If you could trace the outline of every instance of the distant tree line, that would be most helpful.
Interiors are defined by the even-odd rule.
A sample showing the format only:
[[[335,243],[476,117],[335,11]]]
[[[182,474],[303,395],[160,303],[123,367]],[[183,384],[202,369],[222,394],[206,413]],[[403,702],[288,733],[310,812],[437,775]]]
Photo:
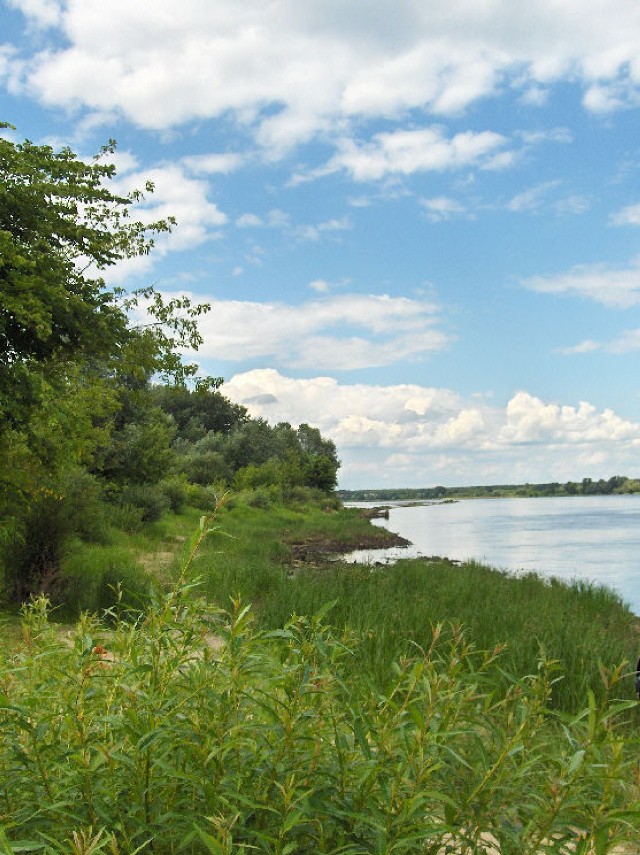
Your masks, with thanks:
[[[438,486],[430,488],[401,488],[346,490],[338,490],[338,496],[345,501],[388,501],[435,500],[488,497],[530,497],[629,494],[640,492],[640,479],[616,475],[606,479],[593,480],[587,477],[579,481],[540,483],[536,484],[528,483],[516,485],[511,484],[450,487]]]

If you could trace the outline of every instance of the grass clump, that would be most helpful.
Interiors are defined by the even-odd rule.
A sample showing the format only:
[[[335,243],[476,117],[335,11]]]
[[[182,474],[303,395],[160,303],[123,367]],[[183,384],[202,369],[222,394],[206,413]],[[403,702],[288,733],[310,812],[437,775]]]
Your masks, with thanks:
[[[541,660],[532,674],[510,679],[507,691],[496,691],[503,678],[500,650],[476,652],[456,630],[434,627],[428,647],[417,647],[393,664],[386,691],[350,681],[358,635],[332,632],[321,615],[294,618],[278,631],[258,631],[238,600],[228,613],[195,601],[185,585],[156,600],[142,621],[111,614],[111,624],[84,615],[68,644],[50,624],[43,597],[24,608],[22,642],[4,655],[0,669],[0,817],[5,851],[67,852],[75,841],[109,852],[267,853],[405,853],[480,852],[487,841],[494,841],[503,854],[529,855],[576,840],[579,852],[607,853],[620,841],[636,842],[640,807],[629,785],[635,761],[624,751],[616,723],[628,714],[629,703],[615,701],[621,671],[608,672],[603,703],[591,695],[588,708],[573,717],[556,714],[548,705],[558,666]]]

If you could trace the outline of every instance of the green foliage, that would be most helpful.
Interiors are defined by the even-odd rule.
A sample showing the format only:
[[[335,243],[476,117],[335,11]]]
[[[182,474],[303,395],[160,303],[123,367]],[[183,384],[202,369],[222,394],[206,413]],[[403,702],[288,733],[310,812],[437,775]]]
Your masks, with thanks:
[[[187,482],[183,478],[174,475],[167,478],[158,485],[169,502],[170,509],[175,513],[181,513],[184,509],[187,499]]]
[[[35,413],[50,406],[56,412],[55,399],[66,391],[72,366],[88,365],[97,360],[110,362],[132,337],[126,314],[118,303],[118,295],[107,290],[99,271],[124,258],[147,253],[153,243],[148,235],[170,228],[167,220],[147,226],[129,217],[131,206],[142,197],[139,192],[124,196],[111,192],[106,185],[115,175],[115,167],[97,160],[87,165],[66,148],[56,153],[49,147],[0,139],[0,376],[0,413],[3,427],[23,431],[36,452],[40,453],[31,422]],[[102,153],[112,153],[111,146]]]
[[[318,430],[303,424],[296,430],[286,423],[280,423],[271,428],[264,420],[243,419],[230,426],[227,432],[210,432],[189,443],[184,430],[175,446],[177,454],[175,468],[193,483],[204,485],[219,482],[230,484],[239,491],[264,487],[278,487],[286,500],[297,487],[308,486],[328,493],[335,489],[339,464],[334,443],[322,438]],[[201,398],[203,394],[184,390],[180,394],[185,406],[191,400]],[[158,395],[159,400],[172,399],[174,393]],[[193,429],[193,420],[189,420],[189,430]]]
[[[207,487],[197,484],[188,484],[186,488],[187,501],[193,506],[202,510],[209,511],[214,510],[217,504],[217,494],[214,487]]]
[[[105,449],[99,469],[101,476],[107,480],[122,485],[130,484],[155,483],[168,474],[174,455],[170,445],[175,433],[160,408],[151,408],[131,421],[124,424],[122,428],[114,433],[108,447]]]
[[[554,664],[542,659],[531,675],[508,678],[508,690],[496,693],[496,679],[503,679],[500,654],[475,652],[460,634],[435,626],[428,645],[395,662],[384,693],[349,681],[357,637],[335,636],[321,617],[295,618],[277,632],[259,633],[253,628],[248,609],[235,602],[229,614],[189,604],[190,592],[179,588],[156,602],[144,621],[117,620],[113,627],[83,616],[68,644],[47,621],[46,602],[38,599],[23,611],[23,643],[0,659],[0,820],[6,851],[69,852],[71,842],[113,852],[263,853],[412,853],[479,852],[490,840],[506,855],[530,855],[576,845],[576,852],[603,855],[620,843],[639,844],[640,804],[631,783],[636,758],[622,743],[619,721],[629,715],[629,704],[615,702],[620,670],[605,675],[605,700],[599,705],[592,696],[586,709],[571,718],[559,717],[547,708],[551,684],[559,675]]]
[[[214,389],[197,389],[192,391],[183,386],[156,386],[152,388],[153,399],[158,406],[173,419],[178,437],[193,441],[200,439],[210,432],[228,434],[234,427],[248,421],[247,409],[240,405],[232,403],[217,390],[221,382],[219,381]]]
[[[121,494],[120,501],[125,506],[132,506],[140,510],[142,523],[157,522],[169,508],[170,504],[169,498],[160,486],[147,483],[138,483],[125,488]]]
[[[150,287],[128,296],[107,287],[102,271],[124,259],[149,253],[155,235],[171,228],[172,218],[145,224],[132,216],[143,195],[139,190],[123,196],[110,188],[116,167],[107,162],[115,147],[111,142],[90,164],[82,161],[67,147],[58,152],[49,147],[0,137],[0,544],[14,552],[17,540],[33,540],[33,545],[21,547],[24,561],[5,556],[14,596],[49,588],[58,573],[61,549],[69,530],[59,518],[68,512],[57,507],[49,494],[66,471],[81,465],[118,486],[156,481],[167,475],[172,459],[173,429],[162,411],[151,402],[148,391],[150,378],[158,374],[179,384],[195,373],[195,367],[182,364],[179,353],[186,347],[195,348],[201,343],[196,320],[208,308],[181,297],[166,301]],[[137,306],[147,312],[147,324],[132,325],[129,312]],[[52,544],[48,548],[38,533],[48,529]],[[204,391],[217,383],[213,380],[199,384]],[[153,185],[147,184],[143,192],[152,193]]]
[[[64,603],[58,613],[69,616],[76,616],[84,612],[96,612],[116,608],[137,612],[143,611],[149,603],[150,589],[154,582],[132,556],[131,550],[124,545],[89,545],[74,541],[67,550],[61,565],[61,574],[64,584]]]
[[[107,525],[102,498],[102,490],[96,479],[80,469],[71,469],[58,477],[49,487],[43,488],[35,495],[26,513],[21,521],[22,525],[10,542],[5,545],[4,555],[5,573],[5,593],[10,600],[21,601],[32,591],[46,592],[58,602],[61,597],[60,564],[67,544],[71,538],[78,536],[88,541],[104,541],[107,536]]]

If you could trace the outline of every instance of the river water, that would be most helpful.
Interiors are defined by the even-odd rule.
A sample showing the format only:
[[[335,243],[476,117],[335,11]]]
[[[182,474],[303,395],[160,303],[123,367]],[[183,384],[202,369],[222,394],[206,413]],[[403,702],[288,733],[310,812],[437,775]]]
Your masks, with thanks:
[[[349,556],[350,560],[369,562],[394,560],[401,557],[440,556],[461,560],[474,559],[494,567],[514,572],[535,570],[542,575],[553,576],[567,580],[584,579],[615,589],[636,614],[640,615],[640,495],[540,498],[472,499],[446,503],[411,506],[390,503],[390,520],[374,520],[411,541],[411,547],[386,550],[360,551]],[[370,506],[383,503],[358,503]]]

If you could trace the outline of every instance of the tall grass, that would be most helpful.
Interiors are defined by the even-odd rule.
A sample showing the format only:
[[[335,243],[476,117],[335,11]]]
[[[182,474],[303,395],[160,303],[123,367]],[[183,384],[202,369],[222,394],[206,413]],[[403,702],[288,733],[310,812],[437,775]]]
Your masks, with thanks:
[[[391,662],[415,643],[428,646],[432,626],[445,621],[463,627],[467,638],[482,650],[506,644],[502,667],[515,675],[533,672],[541,655],[560,661],[564,676],[553,687],[553,702],[558,708],[575,711],[584,705],[589,690],[601,694],[600,666],[611,669],[624,660],[635,663],[640,645],[637,620],[611,590],[581,582],[569,584],[531,574],[517,577],[473,562],[458,566],[446,561],[411,560],[384,567],[353,566],[340,563],[294,568],[284,540],[301,540],[319,530],[326,537],[347,541],[364,521],[351,515],[303,514],[282,508],[265,511],[238,504],[220,518],[220,526],[233,537],[208,543],[198,559],[197,572],[203,577],[208,595],[222,607],[236,594],[253,603],[258,621],[265,628],[279,628],[294,614],[311,615],[332,601],[331,621],[336,627],[356,629],[359,634],[357,670],[384,684]],[[627,698],[633,697],[634,682],[630,672],[619,688]]]
[[[279,853],[375,854],[479,852],[491,841],[505,855],[557,852],[570,841],[579,853],[608,853],[619,842],[639,843],[640,805],[630,783],[636,763],[623,749],[616,722],[629,713],[629,704],[612,701],[619,691],[620,671],[605,673],[603,702],[591,695],[586,709],[573,717],[554,713],[548,705],[554,681],[560,676],[552,664],[541,659],[530,673],[505,677],[501,652],[474,652],[461,632],[430,631],[428,643],[393,663],[385,690],[350,681],[361,644],[358,633],[333,633],[320,616],[294,619],[276,631],[257,631],[248,609],[236,601],[228,614],[193,600],[193,591],[183,584],[153,603],[143,621],[113,612],[109,624],[84,615],[68,644],[48,621],[46,600],[38,599],[23,610],[23,643],[4,652],[0,670],[0,851],[56,853]]]

